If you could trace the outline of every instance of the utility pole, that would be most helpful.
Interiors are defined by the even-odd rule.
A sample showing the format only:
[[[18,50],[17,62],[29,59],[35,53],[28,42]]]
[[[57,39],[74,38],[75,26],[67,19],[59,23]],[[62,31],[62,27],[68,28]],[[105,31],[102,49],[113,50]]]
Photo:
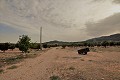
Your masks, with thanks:
[[[40,27],[40,50],[42,50],[42,27]]]

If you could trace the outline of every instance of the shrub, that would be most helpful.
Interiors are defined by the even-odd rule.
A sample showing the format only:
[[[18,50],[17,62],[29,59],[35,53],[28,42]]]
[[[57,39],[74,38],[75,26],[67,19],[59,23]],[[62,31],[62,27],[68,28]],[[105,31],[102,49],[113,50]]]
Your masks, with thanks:
[[[50,80],[61,80],[59,76],[52,76],[51,75]]]

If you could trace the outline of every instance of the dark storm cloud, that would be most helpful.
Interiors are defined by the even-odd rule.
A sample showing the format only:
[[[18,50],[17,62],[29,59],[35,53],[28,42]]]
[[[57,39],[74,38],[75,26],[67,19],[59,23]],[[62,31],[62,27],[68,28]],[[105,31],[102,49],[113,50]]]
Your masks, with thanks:
[[[86,23],[86,30],[88,35],[93,36],[98,36],[105,35],[113,33],[114,33],[118,32],[116,33],[120,32],[120,13],[117,13],[104,19],[96,23],[92,22],[90,22]]]
[[[114,3],[120,4],[120,0],[113,0]]]
[[[102,1],[104,0],[92,0],[93,2]]]

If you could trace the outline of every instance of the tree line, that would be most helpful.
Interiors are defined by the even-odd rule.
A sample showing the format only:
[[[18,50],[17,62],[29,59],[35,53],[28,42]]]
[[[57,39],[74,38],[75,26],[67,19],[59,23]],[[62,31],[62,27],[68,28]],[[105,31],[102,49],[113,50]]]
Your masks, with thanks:
[[[24,53],[27,53],[29,49],[40,49],[40,44],[38,43],[32,43],[30,37],[29,37],[26,35],[21,35],[23,36],[19,36],[19,39],[17,43],[16,44],[10,43],[0,43],[0,50],[4,52],[9,49],[14,50],[12,49],[18,48],[20,48],[18,49]],[[47,44],[42,44],[43,48],[47,48],[48,47]]]
[[[23,52],[23,53],[27,53],[29,49],[40,49],[40,44],[39,43],[35,43],[31,42],[31,38],[30,37],[26,35],[21,35],[23,36],[19,36],[19,39],[17,43],[16,44],[10,43],[0,43],[0,50],[4,52],[9,49],[14,50],[12,49],[19,48],[19,50]],[[108,41],[104,41],[102,42],[74,42],[76,43],[72,42],[67,44],[61,44],[63,45],[59,44],[61,45],[57,44],[52,44],[42,43],[42,47],[45,48],[55,47],[62,46],[64,49],[66,46],[71,47],[82,47],[80,46],[84,47],[82,46],[87,47],[95,47],[93,46],[101,47],[101,46],[106,48],[108,46],[120,46],[120,42]]]

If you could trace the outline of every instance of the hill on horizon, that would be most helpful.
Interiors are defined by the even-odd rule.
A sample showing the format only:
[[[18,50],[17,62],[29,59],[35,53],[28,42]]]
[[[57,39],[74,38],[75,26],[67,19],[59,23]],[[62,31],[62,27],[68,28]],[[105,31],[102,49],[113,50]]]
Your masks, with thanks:
[[[58,45],[67,44],[75,44],[85,42],[97,42],[110,41],[116,42],[120,41],[120,33],[116,33],[118,34],[113,34],[109,36],[103,36],[95,38],[89,39],[85,41],[72,42],[68,42],[56,40],[51,41],[47,42],[44,43],[49,44],[60,44]]]
[[[109,36],[103,36],[99,37],[86,40],[88,42],[97,42],[110,41],[116,42],[120,41],[120,33],[116,33],[118,34],[113,34]]]

